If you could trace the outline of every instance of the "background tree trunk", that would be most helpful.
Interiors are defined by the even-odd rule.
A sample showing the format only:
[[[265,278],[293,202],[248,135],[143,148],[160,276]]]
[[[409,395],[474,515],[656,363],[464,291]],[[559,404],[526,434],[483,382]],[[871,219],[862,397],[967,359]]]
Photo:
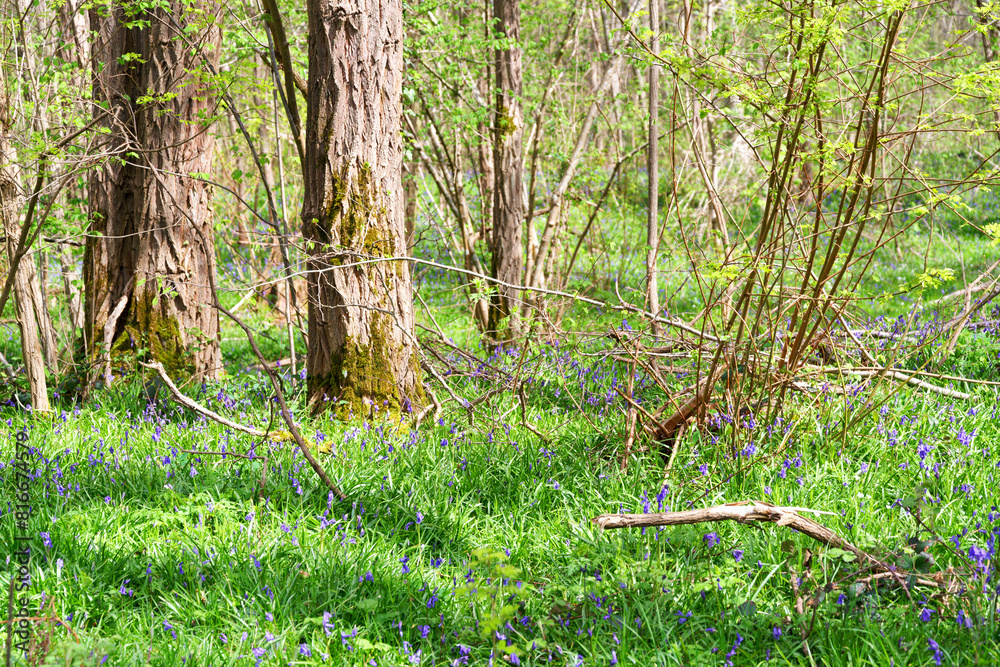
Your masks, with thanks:
[[[370,257],[399,257],[407,255],[402,184],[402,134],[403,29],[401,0],[349,0],[332,9],[320,0],[307,1],[309,28],[309,67],[304,178],[303,230],[309,255],[308,382],[310,401],[316,410],[335,404],[341,417],[366,416],[370,411],[403,409],[423,401],[413,330],[412,286],[406,262],[377,262],[341,269],[335,267]]]
[[[157,10],[147,29],[126,26],[120,8],[105,17],[92,10],[91,23],[98,27],[98,39],[94,47],[94,98],[114,111],[105,125],[111,130],[111,150],[127,161],[112,160],[91,172],[89,192],[92,233],[88,235],[84,266],[87,298],[85,337],[92,360],[115,349],[135,349],[164,364],[171,373],[190,374],[198,379],[215,377],[221,365],[218,314],[214,309],[208,277],[215,269],[214,242],[208,186],[186,175],[209,172],[214,139],[201,121],[213,111],[212,95],[204,83],[191,80],[202,67],[202,50],[213,65],[219,64],[220,32],[218,26],[187,24],[184,4],[176,0],[168,10]],[[139,96],[150,96],[154,99],[137,105]],[[198,21],[206,21],[206,14],[198,13]]]
[[[30,254],[24,254],[17,264],[13,288],[18,324],[21,336],[22,357],[29,383],[32,410],[50,411],[45,373],[45,358],[43,354],[43,342],[39,335],[39,330],[44,330],[42,318],[48,318],[43,304],[36,301],[36,293],[40,292],[37,275]],[[23,198],[20,182],[20,170],[14,146],[11,140],[13,124],[11,99],[8,78],[15,76],[4,68],[0,73],[0,211],[6,243],[8,270],[13,270],[21,228],[20,220]],[[5,49],[5,56],[10,53],[11,49]]]
[[[519,0],[495,0],[494,13],[497,34],[508,40],[508,48],[495,50],[496,99],[493,135],[494,149],[494,191],[491,274],[496,279],[515,285],[520,283],[522,270],[523,180],[522,142],[523,129],[521,48],[518,43],[520,36],[520,13]],[[519,328],[516,322],[518,290],[499,286],[491,299],[487,330],[492,337],[501,338],[509,333],[514,334]],[[504,326],[503,320],[511,318]]]
[[[407,164],[403,183],[404,193],[404,225],[406,240],[407,254],[411,257],[416,238],[415,231],[419,194],[417,184],[419,166],[415,161]]]
[[[659,233],[658,214],[659,177],[658,172],[658,111],[659,107],[658,94],[658,67],[652,62],[648,67],[649,100],[649,108],[647,162],[648,181],[647,250],[646,270],[647,276],[647,307],[650,312],[658,315],[659,305],[657,262]],[[659,50],[659,0],[649,0],[650,26],[652,33],[650,48],[655,55]],[[659,325],[654,321],[652,327],[658,333]]]

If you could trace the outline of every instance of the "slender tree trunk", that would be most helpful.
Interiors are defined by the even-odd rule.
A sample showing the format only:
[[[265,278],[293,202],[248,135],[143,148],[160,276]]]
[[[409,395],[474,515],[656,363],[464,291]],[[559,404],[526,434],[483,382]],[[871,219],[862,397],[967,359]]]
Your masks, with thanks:
[[[481,121],[477,126],[477,136],[476,143],[478,163],[478,183],[480,194],[480,212],[478,228],[479,237],[486,240],[491,238],[492,232],[495,175],[490,134],[486,121]],[[484,104],[488,104],[490,99],[489,70],[488,66],[484,78],[479,81],[480,96]]]
[[[522,270],[523,180],[522,137],[523,133],[521,48],[519,44],[520,34],[520,13],[519,0],[494,0],[494,12],[497,33],[507,40],[507,47],[495,50],[496,101],[493,133],[494,153],[494,194],[491,274],[494,278],[512,285],[520,284]],[[491,298],[488,322],[488,334],[497,339],[518,333],[517,312],[518,290],[500,286]]]
[[[82,7],[85,3],[81,0],[71,0],[58,5],[58,12],[60,24],[60,36],[61,42],[56,52],[65,62],[75,62],[84,74],[89,64],[91,46],[89,36],[90,28],[89,13]]]
[[[202,52],[213,65],[218,65],[221,32],[216,24],[204,25],[206,15],[177,0],[147,16],[149,28],[140,28],[117,7],[105,16],[92,8],[91,21],[99,35],[94,48],[94,99],[112,108],[112,117],[105,123],[110,132],[111,147],[126,164],[114,160],[91,172],[89,197],[92,227],[87,243],[84,268],[87,297],[85,335],[90,356],[107,367],[111,350],[135,350],[164,364],[170,371],[200,379],[215,377],[220,367],[218,312],[214,310],[208,275],[216,270],[209,189],[185,174],[209,172],[214,141],[207,127],[200,121],[214,109],[211,92],[195,73],[203,71]],[[154,98],[141,106],[137,99],[143,95]]]
[[[29,383],[32,410],[50,411],[45,373],[45,364],[33,292],[37,285],[37,277],[31,257],[26,254],[20,260],[17,266],[13,287],[17,320],[21,336],[22,356]],[[20,172],[15,151],[11,139],[13,123],[8,83],[9,72],[5,68],[0,74],[0,214],[6,239],[6,249],[9,271],[13,266],[21,231],[20,219],[23,200],[20,183]]]
[[[649,204],[647,222],[647,258],[646,262],[647,284],[647,300],[648,310],[656,315],[659,311],[658,274],[657,265],[659,231],[658,216],[659,177],[658,170],[658,112],[659,108],[658,89],[658,67],[651,63],[648,69],[649,103],[648,145],[647,152],[648,190]],[[654,54],[658,53],[659,47],[658,33],[659,29],[659,0],[649,0],[650,26],[652,33],[650,48]],[[654,331],[658,330],[658,324],[654,321]]]
[[[48,306],[47,295],[47,276],[46,265],[47,259],[43,254],[39,259],[39,266],[37,270],[34,264],[34,257],[26,255],[21,262],[27,266],[28,285],[31,297],[31,302],[35,315],[35,320],[46,366],[54,374],[58,374],[59,368],[58,360],[59,352],[54,326]]]
[[[411,257],[415,241],[415,228],[419,194],[417,185],[418,171],[418,163],[414,161],[406,164],[403,183],[404,205],[404,224],[407,255]]]
[[[23,256],[18,266],[13,288],[18,324],[21,336],[22,357],[29,383],[31,398],[31,405],[34,410],[50,411],[45,373],[46,366],[33,297],[32,283],[38,281],[29,256]],[[6,247],[9,266],[13,262],[20,232],[19,219],[21,197],[17,193],[17,181],[10,178],[16,174],[16,168],[9,161],[9,143],[3,140],[0,145],[0,197],[6,240]]]
[[[72,282],[75,275],[71,254],[67,247],[61,246],[59,256],[64,293],[66,297],[70,316],[71,338],[75,339],[76,331],[83,328],[85,322],[81,296],[79,292]]]
[[[378,410],[404,410],[423,401],[413,329],[412,286],[407,263],[399,261],[376,262],[340,268],[369,258],[406,256],[402,178],[402,132],[403,28],[401,0],[346,0],[335,7],[318,0],[308,0],[309,64],[304,181],[303,230],[309,255],[308,390],[314,410],[336,405],[340,417],[359,417]]]
[[[621,41],[616,41],[610,50],[613,55],[596,89],[581,126],[571,155],[559,183],[549,197],[549,205],[546,223],[534,257],[525,272],[527,284],[532,287],[544,288],[546,263],[554,240],[557,234],[560,221],[564,219],[563,212],[564,198],[591,138],[591,130],[597,116],[602,96],[609,90],[611,83],[618,74],[623,57],[619,50]],[[630,0],[627,16],[638,8],[641,0]],[[538,309],[541,304],[540,299],[535,299],[535,305]]]

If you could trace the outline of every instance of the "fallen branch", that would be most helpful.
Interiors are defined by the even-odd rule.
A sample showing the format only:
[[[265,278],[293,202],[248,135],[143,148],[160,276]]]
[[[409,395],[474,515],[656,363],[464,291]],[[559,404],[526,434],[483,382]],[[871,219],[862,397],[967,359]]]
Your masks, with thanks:
[[[874,376],[882,376],[915,386],[919,388],[953,398],[964,400],[970,399],[972,395],[959,391],[940,387],[918,379],[912,374],[882,369],[884,370],[870,370],[866,371],[856,370],[850,371],[863,377]]]
[[[901,369],[891,369],[907,376],[916,378],[923,377],[945,381],[959,382],[977,385],[990,386],[1000,386],[1000,382],[984,380],[919,370]],[[874,372],[878,373],[883,371],[885,367],[877,366],[847,366],[842,368],[822,368],[815,371],[824,374],[840,374],[847,375]]]
[[[752,500],[700,509],[675,512],[640,514],[604,514],[593,518],[592,522],[604,529],[635,527],[686,525],[710,522],[733,521],[740,523],[775,523],[780,526],[788,526],[814,539],[823,544],[848,551],[856,557],[860,565],[883,571],[888,568],[879,560],[851,544],[824,526],[808,518],[801,516],[798,512],[809,512],[823,514],[833,514],[807,508],[774,506],[760,501]]]
[[[160,362],[154,361],[150,363],[141,362],[137,362],[142,366],[156,371],[177,402],[197,413],[201,414],[210,419],[235,430],[257,437],[268,437],[268,433],[251,427],[236,423],[201,405],[192,399],[182,394],[173,382]]]

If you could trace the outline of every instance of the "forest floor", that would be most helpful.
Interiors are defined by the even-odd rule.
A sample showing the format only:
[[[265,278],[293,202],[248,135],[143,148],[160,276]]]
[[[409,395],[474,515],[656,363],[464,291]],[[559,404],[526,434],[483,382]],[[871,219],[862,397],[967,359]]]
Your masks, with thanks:
[[[627,406],[615,389],[625,386],[630,365],[608,354],[608,336],[555,339],[491,353],[473,346],[448,358],[456,370],[447,380],[468,401],[489,391],[499,372],[525,372],[527,396],[501,391],[470,413],[453,403],[414,430],[408,415],[346,423],[306,415],[299,387],[295,417],[349,501],[341,503],[319,482],[292,442],[255,440],[169,403],[145,405],[138,380],[122,380],[83,405],[64,404],[49,419],[4,407],[2,543],[14,546],[14,434],[24,431],[31,449],[31,611],[37,615],[35,654],[65,665],[419,665],[536,664],[575,665],[865,665],[998,664],[1000,655],[995,589],[1000,461],[1000,392],[992,385],[963,385],[973,396],[964,401],[909,388],[891,392],[854,383],[846,396],[827,391],[791,399],[783,419],[770,424],[718,414],[703,428],[686,431],[667,474],[664,453],[640,440],[622,465]],[[784,526],[731,523],[601,531],[590,520],[603,513],[680,510],[747,500],[819,510],[816,520],[866,551],[924,578],[872,583],[849,552],[825,547]],[[231,370],[251,363],[239,342],[225,344],[231,376],[189,393],[205,406],[262,429],[276,416],[268,385],[258,372]],[[997,380],[1000,346],[995,329],[965,334],[947,370],[982,380]],[[634,381],[636,399],[655,406],[656,388],[641,373]],[[436,318],[457,337],[468,327],[446,313],[451,303]],[[864,410],[871,411],[845,435],[839,426]],[[616,315],[613,327],[632,329]]]

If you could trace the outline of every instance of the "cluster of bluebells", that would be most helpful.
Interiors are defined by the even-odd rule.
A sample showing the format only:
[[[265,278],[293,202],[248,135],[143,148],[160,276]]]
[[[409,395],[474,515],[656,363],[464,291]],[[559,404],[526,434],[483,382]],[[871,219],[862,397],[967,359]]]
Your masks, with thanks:
[[[244,450],[241,440],[228,431],[213,437],[203,419],[172,419],[152,407],[115,428],[125,434],[113,437],[94,426],[74,453],[69,448],[49,458],[35,449],[34,473],[45,499],[63,499],[98,481],[104,503],[128,510],[122,492],[122,470],[133,455],[130,439],[149,438],[153,445],[145,463],[163,475],[167,488],[209,489],[208,451],[221,452],[234,477],[250,477],[250,465],[269,461],[265,499],[251,511],[220,508],[211,498],[197,514],[196,529],[224,511],[238,518],[240,537],[229,553],[178,547],[173,561],[146,565],[146,573],[114,580],[122,606],[146,597],[153,581],[171,578],[182,590],[210,586],[239,562],[263,579],[275,565],[275,550],[260,546],[259,531],[276,527],[283,553],[302,554],[320,544],[345,559],[367,557],[348,578],[359,587],[377,588],[382,578],[399,583],[424,616],[404,628],[400,621],[398,657],[402,664],[421,664],[447,653],[451,665],[476,664],[474,640],[445,625],[445,613],[454,613],[459,588],[494,585],[492,579],[421,540],[440,528],[442,507],[399,485],[401,463],[427,449],[454,463],[442,483],[451,505],[456,497],[476,499],[485,495],[479,479],[490,460],[472,445],[480,435],[493,455],[525,464],[538,483],[541,504],[563,502],[576,494],[567,456],[557,447],[532,440],[518,443],[517,424],[501,420],[484,434],[473,434],[443,418],[425,432],[394,429],[379,421],[338,432],[326,426],[311,439],[338,464],[378,471],[369,497],[340,507],[332,493],[316,496],[307,462],[292,444],[277,442],[257,443]],[[538,655],[570,664],[598,664],[579,652],[587,640],[602,633],[615,638],[609,662],[616,665],[627,652],[617,641],[623,625],[639,637],[654,632],[642,617],[624,616],[631,587],[606,566],[587,571],[585,598],[595,614],[581,615],[576,609],[552,612],[561,632]],[[591,418],[608,419],[624,404],[619,393],[632,385],[634,401],[641,403],[651,381],[640,374],[630,378],[622,364],[575,358],[570,350],[553,343],[543,348],[537,374],[527,379],[531,389],[558,403],[571,390]],[[715,429],[736,428],[748,432],[740,449],[721,461],[692,452],[687,473],[702,483],[728,482],[728,463],[766,465],[776,490],[805,486],[806,450],[799,441],[784,450],[768,450],[774,434],[786,434],[793,424],[779,419],[764,428],[750,412],[733,419],[725,410],[709,418]],[[954,428],[946,435],[911,432],[917,415],[895,418],[887,404],[878,411],[878,427],[901,457],[908,456],[924,474],[937,476],[959,466],[955,451],[970,457],[983,438],[952,409]],[[991,583],[1000,516],[995,507],[987,519],[956,534],[951,542],[974,567],[976,579],[985,588]],[[331,650],[358,653],[366,628],[340,620],[328,610],[313,637],[289,645],[304,659],[320,653],[318,639],[327,639]],[[478,361],[455,355],[456,382],[495,382],[497,368],[507,372],[522,367],[524,350],[498,346]],[[726,528],[701,534],[700,556],[746,572],[758,556],[748,556]],[[258,636],[241,638],[242,650],[258,664],[278,655],[279,628],[262,628]],[[250,422],[250,396],[220,389],[201,396],[214,408]],[[529,637],[520,643],[528,647],[537,622],[520,609],[491,634],[495,642]],[[637,503],[645,513],[670,510],[685,482],[678,481],[674,490],[665,484],[644,489]],[[714,636],[716,621],[683,600],[673,612],[677,627]],[[306,517],[287,518],[268,504],[269,493],[313,498],[316,505]],[[941,620],[965,630],[982,621],[965,608],[943,620],[944,611],[924,605],[917,616],[927,629]],[[729,665],[753,647],[753,640],[720,632],[716,652]],[[382,535],[404,541],[406,547],[385,557],[367,558],[373,540]],[[48,558],[58,554],[60,536],[55,528],[37,533]],[[968,501],[985,492],[973,483],[956,479],[952,491]],[[176,641],[183,624],[165,618],[161,633]],[[859,475],[875,474],[880,461],[850,463]],[[491,655],[494,664],[521,662],[517,653]],[[934,660],[940,664],[944,651],[934,638],[927,641]],[[767,629],[772,642],[787,640],[780,625]],[[263,584],[256,596],[273,604],[275,592]],[[853,389],[851,399],[868,400],[861,385]],[[61,415],[63,425],[79,417],[79,412]],[[225,456],[248,451],[249,461]]]

